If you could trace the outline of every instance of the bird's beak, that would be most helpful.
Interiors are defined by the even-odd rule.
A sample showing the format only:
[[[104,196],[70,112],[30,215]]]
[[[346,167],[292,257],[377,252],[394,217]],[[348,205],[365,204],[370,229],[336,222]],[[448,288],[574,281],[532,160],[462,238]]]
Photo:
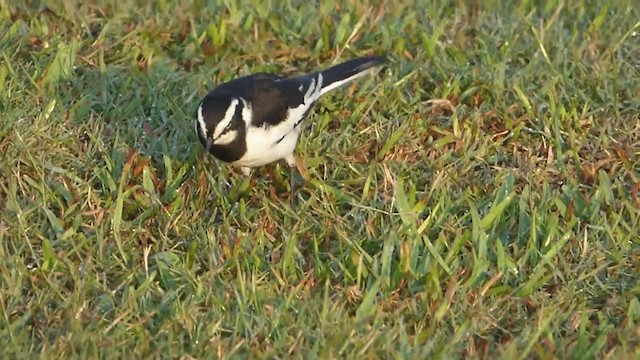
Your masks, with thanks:
[[[211,147],[213,144],[213,139],[209,137],[206,139],[206,143],[205,147],[208,153],[209,152],[210,152]]]

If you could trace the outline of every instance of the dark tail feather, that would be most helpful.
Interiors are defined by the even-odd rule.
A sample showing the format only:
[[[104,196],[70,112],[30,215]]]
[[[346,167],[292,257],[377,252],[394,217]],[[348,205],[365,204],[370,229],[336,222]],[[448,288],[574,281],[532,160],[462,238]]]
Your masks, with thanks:
[[[364,57],[346,61],[320,72],[322,75],[322,89],[320,95],[322,95],[332,90],[350,82],[365,74],[370,70],[375,67],[383,64],[387,60],[383,57],[379,56],[372,56],[370,57]]]

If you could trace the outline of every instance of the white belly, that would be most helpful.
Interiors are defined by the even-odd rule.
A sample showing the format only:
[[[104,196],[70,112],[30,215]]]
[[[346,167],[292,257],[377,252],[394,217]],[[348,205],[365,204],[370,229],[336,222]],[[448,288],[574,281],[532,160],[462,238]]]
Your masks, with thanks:
[[[247,126],[246,142],[247,150],[244,156],[232,165],[244,167],[255,167],[264,165],[292,156],[297,143],[302,126],[299,122],[303,119],[304,115],[310,107],[317,99],[320,95],[322,77],[320,75],[317,86],[313,80],[304,97],[304,102],[297,107],[289,109],[286,118],[280,123],[274,126],[264,127],[251,127],[252,111],[246,104],[243,110],[243,118]],[[285,139],[280,140],[286,133]]]
[[[254,128],[249,131],[246,138],[247,146],[247,150],[244,156],[233,164],[237,166],[248,167],[255,167],[260,166],[283,159],[293,154],[300,133],[299,129],[292,129],[281,142],[276,143],[282,136],[278,132],[266,130],[261,128]]]

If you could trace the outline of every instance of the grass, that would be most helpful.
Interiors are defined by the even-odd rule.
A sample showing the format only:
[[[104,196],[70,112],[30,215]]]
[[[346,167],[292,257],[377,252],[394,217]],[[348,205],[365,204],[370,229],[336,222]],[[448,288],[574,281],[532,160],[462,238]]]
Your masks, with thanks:
[[[640,351],[640,14],[634,1],[525,1],[489,0],[478,6],[466,1],[367,2],[327,0],[319,2],[161,1],[106,1],[96,6],[70,1],[17,3],[1,0],[0,9],[0,335],[3,358],[63,357],[244,358],[638,358]],[[307,175],[294,210],[289,206],[287,169],[278,165],[264,167],[249,178],[205,155],[194,134],[194,111],[200,98],[217,83],[258,70],[296,74],[369,53],[384,53],[390,61],[382,73],[324,97],[313,113],[296,152],[306,163]]]

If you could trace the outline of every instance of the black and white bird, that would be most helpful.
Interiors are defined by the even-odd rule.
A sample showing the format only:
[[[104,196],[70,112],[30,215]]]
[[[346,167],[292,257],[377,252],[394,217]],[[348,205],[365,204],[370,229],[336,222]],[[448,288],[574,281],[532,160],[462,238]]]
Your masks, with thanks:
[[[219,85],[205,96],[197,108],[195,126],[199,140],[209,153],[221,161],[240,168],[245,175],[249,175],[252,168],[283,160],[293,169],[296,164],[294,151],[305,119],[314,105],[321,96],[374,70],[386,60],[382,57],[372,56],[349,60],[323,70],[303,75],[285,77],[269,73],[258,73],[241,77]]]

